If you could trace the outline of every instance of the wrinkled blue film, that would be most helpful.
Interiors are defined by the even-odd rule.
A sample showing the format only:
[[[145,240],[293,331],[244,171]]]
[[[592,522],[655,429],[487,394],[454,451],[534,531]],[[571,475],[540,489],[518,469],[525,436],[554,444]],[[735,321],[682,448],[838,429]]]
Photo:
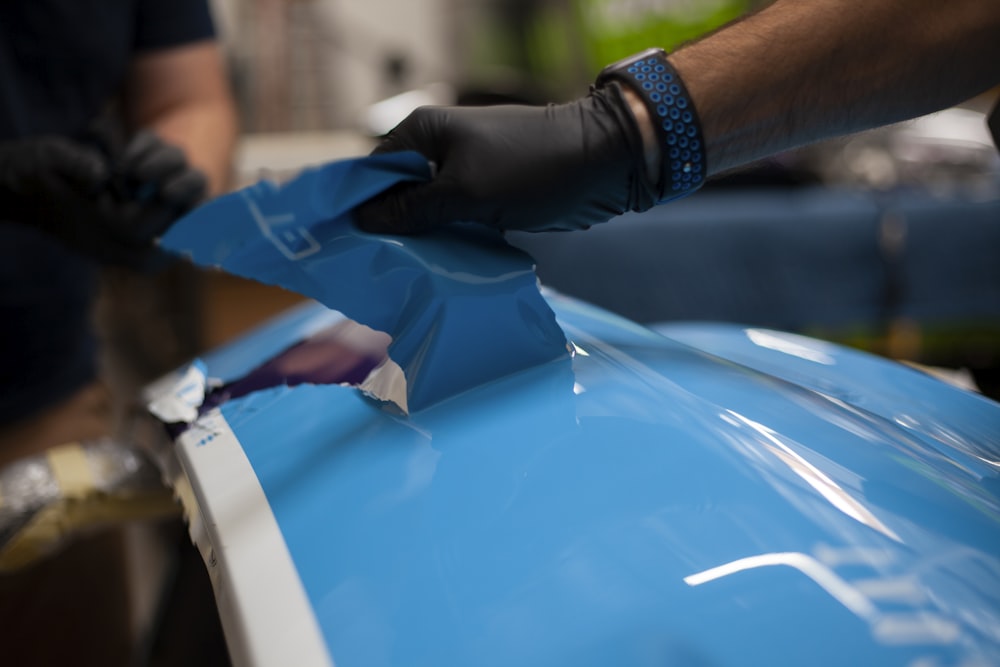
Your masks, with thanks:
[[[394,184],[431,178],[428,163],[417,153],[405,152],[338,161],[307,170],[282,186],[267,180],[207,203],[176,223],[161,240],[161,246],[200,265],[218,267],[230,273],[289,289],[314,299],[356,321],[391,335],[389,357],[404,370],[408,410],[415,411],[490,380],[566,355],[566,338],[539,292],[532,258],[507,244],[499,232],[479,227],[458,226],[418,237],[377,235],[362,232],[351,222],[353,208]]]

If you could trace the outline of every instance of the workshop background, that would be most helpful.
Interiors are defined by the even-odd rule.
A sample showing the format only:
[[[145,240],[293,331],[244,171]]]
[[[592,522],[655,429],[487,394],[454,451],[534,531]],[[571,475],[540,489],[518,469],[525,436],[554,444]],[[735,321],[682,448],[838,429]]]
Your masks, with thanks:
[[[644,323],[717,320],[798,332],[848,344],[927,367],[1000,399],[1000,158],[987,133],[983,116],[996,94],[928,118],[788,153],[712,181],[693,197],[575,234],[510,235],[511,240],[534,254],[542,283]],[[216,16],[227,53],[243,129],[232,186],[241,187],[264,177],[285,178],[307,165],[367,153],[381,135],[418,105],[563,101],[582,95],[602,65],[651,45],[673,47],[762,4],[750,0],[214,0]],[[71,664],[218,665],[227,661],[204,568],[177,520],[166,526],[139,526],[85,540],[31,576],[46,583],[48,597],[35,603],[61,609],[63,624],[73,623],[78,643],[64,642],[68,655],[82,655],[83,646],[107,645],[103,659]],[[206,349],[216,347],[302,299],[296,295],[234,277],[180,266],[152,278],[108,270],[98,314],[108,346],[107,373],[119,402],[122,428],[129,425],[128,407],[140,387]],[[65,590],[76,591],[68,607]]]

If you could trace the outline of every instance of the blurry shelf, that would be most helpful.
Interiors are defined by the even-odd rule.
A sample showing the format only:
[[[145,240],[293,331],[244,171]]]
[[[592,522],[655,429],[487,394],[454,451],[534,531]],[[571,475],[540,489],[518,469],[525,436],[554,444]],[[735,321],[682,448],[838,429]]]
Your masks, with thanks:
[[[358,132],[337,131],[333,132],[318,132],[251,134],[241,136],[236,157],[234,186],[238,188],[247,186],[265,177],[280,179],[286,179],[304,167],[319,164],[333,160],[367,155],[374,146],[374,140]]]

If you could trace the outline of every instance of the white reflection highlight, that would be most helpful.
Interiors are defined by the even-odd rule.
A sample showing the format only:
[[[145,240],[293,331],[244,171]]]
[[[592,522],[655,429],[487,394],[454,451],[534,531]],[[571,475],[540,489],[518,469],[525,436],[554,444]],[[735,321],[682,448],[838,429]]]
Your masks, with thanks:
[[[777,351],[809,361],[826,365],[835,365],[835,361],[832,356],[818,349],[815,341],[803,337],[801,343],[794,340],[795,336],[757,329],[747,329],[746,334],[749,339],[758,346]],[[810,344],[805,344],[806,340]]]
[[[893,578],[879,578],[855,580],[852,585],[869,598],[875,600],[904,604],[915,606],[922,604],[927,600],[927,595],[915,575]]]
[[[583,348],[579,347],[576,343],[571,341],[570,344],[572,346],[574,355],[578,354],[585,357],[590,357],[589,353],[584,350]]]
[[[884,569],[890,566],[895,560],[894,556],[887,550],[879,548],[856,546],[833,547],[820,543],[813,551],[815,557],[828,566],[834,568],[845,565],[862,565],[877,569]]]
[[[864,595],[841,578],[830,569],[809,555],[799,552],[778,552],[758,555],[740,559],[685,577],[684,582],[693,587],[727,576],[755,568],[774,566],[787,566],[799,571],[811,579],[835,599],[860,618],[870,621],[876,617],[877,610],[872,602]]]
[[[777,552],[743,558],[684,577],[684,582],[693,587],[744,571],[761,567],[786,566],[797,570],[812,580],[839,603],[868,624],[876,640],[883,644],[900,646],[929,645],[933,644],[946,645],[956,643],[962,637],[962,629],[957,623],[932,611],[926,610],[881,612],[867,592],[894,599],[895,604],[924,602],[913,598],[920,585],[914,580],[885,580],[876,584],[874,580],[865,580],[858,586],[843,579],[827,566],[809,555],[799,552]]]
[[[774,431],[729,409],[728,413],[759,434],[767,441],[763,445],[792,471],[807,483],[835,508],[851,518],[877,531],[898,542],[902,541],[897,534],[880,521],[874,514],[840,487],[836,482],[789,447],[778,438]]]
[[[932,612],[918,612],[910,615],[902,614],[886,615],[875,622],[872,628],[873,636],[882,643],[892,645],[936,644],[947,645],[955,642],[961,637],[961,628],[955,623]]]
[[[966,455],[987,466],[990,472],[1000,470],[1000,460],[989,459],[982,456],[975,445],[970,443],[966,438],[954,433],[942,425],[933,421],[925,422],[910,415],[902,414],[896,414],[893,419],[895,423],[907,430],[921,432],[929,435],[945,445],[957,449]],[[950,462],[980,480],[984,477],[984,473],[970,469],[952,458]]]
[[[586,392],[586,388],[578,382],[574,382],[573,391],[574,395],[579,395]]]

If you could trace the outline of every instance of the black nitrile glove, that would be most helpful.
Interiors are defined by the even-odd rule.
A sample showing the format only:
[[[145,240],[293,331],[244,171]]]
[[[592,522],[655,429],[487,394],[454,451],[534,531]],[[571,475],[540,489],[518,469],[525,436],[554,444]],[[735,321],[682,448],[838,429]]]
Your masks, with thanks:
[[[27,200],[36,198],[55,197],[69,193],[76,195],[98,192],[109,179],[109,170],[103,155],[97,150],[61,137],[46,136],[37,138],[17,140],[0,143],[0,202],[4,219],[8,219],[13,210],[25,215],[32,212]]]
[[[157,139],[151,140],[141,132],[129,145],[118,165],[109,164],[107,156],[95,147],[57,136],[47,136],[0,143],[0,220],[26,224],[46,232],[70,247],[103,262],[143,268],[158,260],[159,254],[153,242],[182,214],[195,205],[204,193],[204,177],[181,158],[179,166],[171,149]]]
[[[120,163],[114,166],[115,176],[122,179],[125,190],[131,198],[141,202],[154,202],[176,212],[186,212],[195,206],[205,195],[207,187],[206,177],[201,171],[191,166],[180,148],[164,142],[152,131],[140,130],[126,146]]]
[[[618,84],[610,84],[572,103],[542,107],[519,106],[422,108],[415,111],[386,137],[374,153],[415,150],[437,165],[437,174],[429,184],[402,184],[362,205],[354,214],[359,225],[366,231],[401,234],[421,232],[453,222],[477,222],[501,229],[537,231],[583,229],[630,210],[643,212],[656,202],[656,186],[647,177],[643,149],[636,122]]]

